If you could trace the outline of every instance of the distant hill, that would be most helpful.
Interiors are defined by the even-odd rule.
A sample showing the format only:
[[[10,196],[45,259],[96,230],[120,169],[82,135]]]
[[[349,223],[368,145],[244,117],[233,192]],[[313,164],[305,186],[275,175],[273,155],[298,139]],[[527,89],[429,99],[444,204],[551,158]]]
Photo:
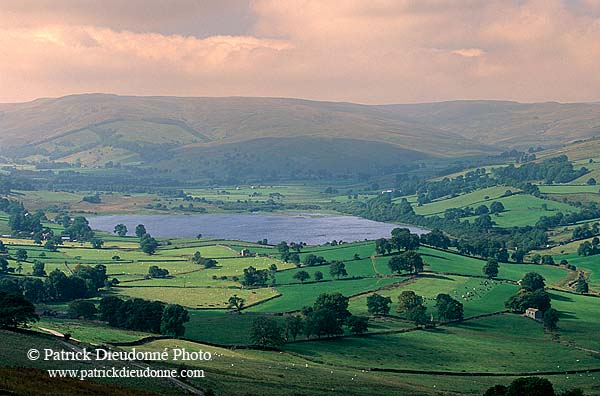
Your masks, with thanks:
[[[524,149],[537,146],[552,147],[600,135],[600,103],[571,103],[565,104],[553,102],[527,104],[504,101],[453,101],[427,104],[381,106],[398,119],[438,130],[450,131],[468,139],[501,147]]]
[[[600,135],[600,104],[562,104],[554,103],[526,104],[492,101],[462,101],[407,105],[365,105],[280,98],[256,98],[234,97],[215,98],[139,97],[102,94],[86,94],[14,104],[0,104],[0,154],[32,161],[80,162],[88,166],[103,166],[108,162],[127,164],[153,164],[165,169],[191,169],[202,167],[234,171],[236,167],[252,168],[259,172],[285,167],[310,168],[315,172],[334,170],[353,172],[369,169],[374,172],[425,158],[494,154],[509,148],[526,148],[530,146],[557,146],[575,140]]]

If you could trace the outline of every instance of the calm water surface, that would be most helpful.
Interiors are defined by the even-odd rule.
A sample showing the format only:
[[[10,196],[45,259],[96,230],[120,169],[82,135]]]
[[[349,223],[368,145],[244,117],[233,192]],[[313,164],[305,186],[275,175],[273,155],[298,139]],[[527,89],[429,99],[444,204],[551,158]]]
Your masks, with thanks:
[[[348,216],[310,213],[312,214],[233,214],[179,215],[123,215],[90,217],[88,219],[93,229],[112,232],[116,224],[122,223],[126,225],[131,236],[137,224],[144,224],[149,233],[157,237],[173,237],[192,238],[201,233],[203,237],[209,237],[254,242],[267,238],[270,243],[277,243],[281,241],[289,241],[304,242],[312,245],[321,244],[334,240],[342,240],[347,242],[389,237],[391,230],[399,225],[368,220],[352,216]],[[416,227],[410,226],[401,226],[408,228],[414,233],[422,234],[429,231]]]

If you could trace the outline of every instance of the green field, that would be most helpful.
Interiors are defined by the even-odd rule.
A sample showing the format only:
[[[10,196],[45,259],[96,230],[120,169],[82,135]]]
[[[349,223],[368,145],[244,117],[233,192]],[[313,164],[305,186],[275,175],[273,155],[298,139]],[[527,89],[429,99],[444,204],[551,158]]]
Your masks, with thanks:
[[[518,227],[530,225],[534,225],[542,216],[551,216],[558,211],[565,213],[573,212],[577,210],[574,206],[550,200],[546,200],[529,195],[521,194],[511,196],[495,199],[504,205],[505,211],[501,213],[492,215],[492,220],[500,227]],[[466,218],[466,220],[473,220],[474,218]]]
[[[471,372],[519,375],[524,372],[598,369],[600,343],[595,336],[600,325],[600,304],[598,298],[551,290],[552,304],[561,314],[557,335],[544,331],[542,324],[518,315],[505,312],[505,303],[518,289],[517,283],[527,272],[537,272],[545,278],[548,286],[565,289],[578,273],[563,266],[501,263],[497,280],[483,279],[485,260],[423,246],[418,249],[425,263],[424,272],[416,277],[391,273],[387,262],[399,252],[377,256],[374,241],[303,247],[300,251],[301,261],[310,254],[344,262],[348,275],[339,279],[329,273],[329,264],[307,267],[282,262],[277,247],[257,243],[204,238],[163,238],[155,255],[141,253],[137,238],[98,233],[106,243],[102,249],[92,249],[89,243],[67,243],[52,253],[26,239],[3,238],[12,257],[18,248],[27,250],[29,256],[20,275],[30,276],[34,259],[44,261],[46,273],[58,268],[67,273],[78,265],[105,264],[109,278],[118,278],[120,283],[90,300],[94,302],[108,295],[159,301],[186,306],[190,316],[183,340],[161,340],[139,345],[138,349],[156,350],[176,346],[213,351],[214,361],[186,363],[207,370],[207,379],[188,381],[191,385],[216,391],[218,395],[238,394],[259,395],[386,395],[395,394],[420,396],[479,395],[492,384],[510,382],[512,377],[469,377]],[[280,352],[245,349],[252,344],[252,326],[257,318],[268,317],[283,327],[289,313],[295,314],[313,303],[320,294],[338,292],[348,297],[350,313],[369,318],[369,334],[355,337],[346,327],[340,339],[321,340],[299,335],[297,342],[287,342]],[[502,202],[507,210],[491,217],[500,228],[533,224],[542,216],[579,210],[568,204],[523,194],[502,197],[510,187],[496,186],[414,207],[418,214],[439,215],[449,208]],[[295,185],[213,188],[191,188],[185,191],[201,199],[226,202],[279,200],[296,204],[323,204],[348,200],[346,189],[358,193],[358,187],[339,187],[337,193],[323,193],[327,185]],[[151,334],[114,328],[96,320],[66,319],[67,303],[49,303],[38,306],[40,311],[52,310],[57,316],[45,316],[32,328],[37,332],[69,333],[74,340],[92,344],[136,341]],[[424,298],[428,316],[437,321],[436,296],[445,292],[463,304],[465,322],[415,330],[415,324],[397,312],[399,294],[410,289]],[[574,254],[577,242],[540,252],[552,253],[556,262],[564,258],[587,275],[592,292],[600,290],[600,266],[595,257],[580,257]],[[558,389],[580,386],[589,392],[600,386],[598,375],[549,376]],[[63,202],[80,208],[79,193],[48,193],[39,191],[27,194],[27,199],[41,206]],[[264,287],[248,288],[240,283],[245,268],[267,269],[275,263],[278,270]],[[372,316],[367,309],[366,298],[374,292],[392,298],[390,317]],[[543,194],[554,196],[566,194],[597,194],[589,186],[551,185],[540,187]],[[190,261],[195,252],[217,260],[217,267],[207,269]],[[245,299],[245,307],[239,314],[228,311],[227,300],[234,294]],[[154,379],[141,387],[168,394],[171,384]],[[169,277],[152,279],[146,275],[153,264],[169,271]],[[174,204],[180,199],[138,195],[131,199]],[[126,201],[125,196],[114,195],[106,200],[117,213]],[[568,240],[573,225],[552,230],[559,239]],[[311,276],[303,285],[294,275],[305,270]],[[257,257],[241,257],[241,249],[249,249]],[[419,370],[422,374],[394,373],[393,370]],[[0,229],[6,228],[7,216],[0,213]],[[432,371],[452,372],[463,376],[434,375]],[[27,364],[21,359],[10,358],[9,365]],[[314,281],[316,271],[323,273],[323,281]],[[8,344],[13,345],[19,338],[10,334]],[[359,193],[359,201],[373,195]],[[16,267],[16,260],[10,259],[9,266]],[[58,232],[59,226],[49,223]]]
[[[365,338],[346,338],[334,343],[326,341],[306,342],[288,345],[285,349],[331,364],[347,365],[359,369],[384,368],[397,369],[432,370],[462,372],[517,372],[530,371],[532,367],[531,355],[524,351],[534,345],[536,349],[534,370],[553,370],[561,367],[565,369],[577,367],[581,369],[597,367],[597,359],[585,352],[580,351],[552,342],[549,336],[542,331],[540,324],[526,318],[514,315],[507,314],[464,323],[460,325],[425,331],[416,331],[400,334],[372,336]]]
[[[361,293],[376,290],[400,281],[399,279],[389,278],[367,278],[369,279],[347,280],[314,283],[302,285],[279,286],[275,288],[282,296],[261,304],[254,306],[248,310],[252,312],[286,312],[298,310],[307,305],[311,305],[321,293],[339,292],[346,296],[352,296]]]
[[[431,203],[420,206],[415,206],[414,209],[417,214],[424,215],[442,215],[447,208],[460,208],[468,206],[476,207],[482,204],[489,206],[490,203],[501,198],[508,189],[516,193],[518,190],[514,188],[501,186],[497,186],[478,190],[455,197],[437,200]]]

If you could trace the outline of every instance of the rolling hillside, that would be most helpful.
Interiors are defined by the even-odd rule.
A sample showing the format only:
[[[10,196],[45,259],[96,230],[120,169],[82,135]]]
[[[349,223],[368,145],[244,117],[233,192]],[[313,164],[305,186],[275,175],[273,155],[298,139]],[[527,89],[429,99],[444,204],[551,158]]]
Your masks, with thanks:
[[[253,98],[231,97],[216,98],[134,97],[99,94],[86,94],[14,104],[0,104],[0,154],[33,162],[56,161],[102,167],[109,162],[131,165],[148,164],[167,170],[196,170],[201,168],[231,174],[263,173],[283,169],[290,175],[304,169],[308,173],[338,172],[355,173],[379,173],[396,169],[413,161],[429,158],[493,154],[511,147],[524,148],[542,144],[546,147],[557,146],[600,133],[600,104],[522,104],[514,102],[480,101],[463,101],[408,105],[365,105],[280,98]]]

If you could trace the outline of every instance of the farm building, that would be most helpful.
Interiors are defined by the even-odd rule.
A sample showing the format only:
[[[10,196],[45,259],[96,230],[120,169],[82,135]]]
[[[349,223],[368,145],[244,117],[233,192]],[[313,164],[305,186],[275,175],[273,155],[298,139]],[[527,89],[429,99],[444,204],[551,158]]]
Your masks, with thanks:
[[[528,308],[525,312],[525,316],[528,317],[537,321],[541,321],[543,317],[543,312],[538,309],[534,308]]]
[[[241,252],[240,252],[243,257],[249,257],[253,256],[252,252],[248,249],[242,249]]]

